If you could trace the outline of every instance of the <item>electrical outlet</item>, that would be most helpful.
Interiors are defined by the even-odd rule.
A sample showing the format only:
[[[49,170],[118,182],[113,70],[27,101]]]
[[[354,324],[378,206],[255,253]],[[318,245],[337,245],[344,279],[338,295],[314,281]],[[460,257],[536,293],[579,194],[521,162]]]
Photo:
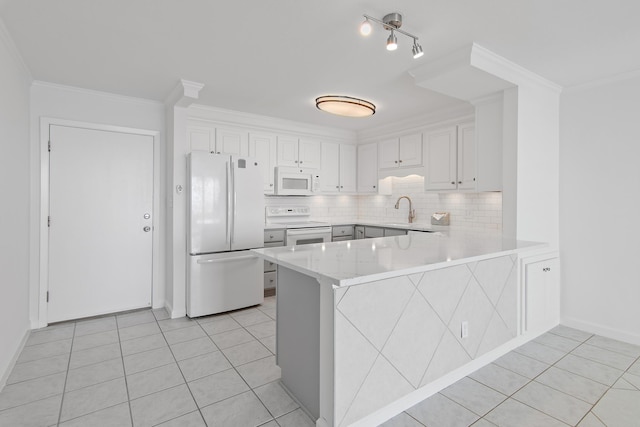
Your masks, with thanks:
[[[461,338],[468,338],[469,331],[468,328],[468,321],[462,321],[461,324]]]

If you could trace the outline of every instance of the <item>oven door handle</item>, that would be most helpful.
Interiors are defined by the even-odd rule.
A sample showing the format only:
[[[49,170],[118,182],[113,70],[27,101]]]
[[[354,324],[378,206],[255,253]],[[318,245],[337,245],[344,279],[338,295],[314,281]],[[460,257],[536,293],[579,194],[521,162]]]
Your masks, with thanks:
[[[295,229],[288,229],[286,232],[287,236],[299,236],[306,235],[327,234],[331,235],[332,230],[331,227],[320,227],[322,228],[315,227],[317,228]]]

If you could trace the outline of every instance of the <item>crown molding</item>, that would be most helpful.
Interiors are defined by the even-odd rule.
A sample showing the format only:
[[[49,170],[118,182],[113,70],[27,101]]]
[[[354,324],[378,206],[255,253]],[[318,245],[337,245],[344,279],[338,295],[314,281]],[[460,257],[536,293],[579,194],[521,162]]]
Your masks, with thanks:
[[[7,49],[14,62],[22,72],[22,76],[27,84],[28,86],[33,82],[33,78],[31,73],[10,34],[3,21],[0,17],[0,39],[3,43]]]
[[[180,81],[165,100],[164,104],[168,106],[182,107],[185,108],[189,107],[193,102],[199,98],[199,92],[204,86],[204,84],[183,79],[180,80]]]
[[[554,92],[559,93],[563,90],[562,86],[555,83],[493,52],[474,42],[471,47],[471,65],[505,80],[517,85],[526,84],[543,87]]]
[[[423,131],[430,128],[446,126],[468,121],[473,121],[475,117],[475,109],[471,104],[466,104],[415,116],[394,123],[360,131],[358,133],[358,143],[362,143],[375,142],[387,138],[396,137],[402,134],[414,133],[418,131]]]
[[[635,78],[640,77],[640,69],[636,69],[634,70],[628,71],[600,78],[587,82],[565,87],[564,93],[572,93],[590,89],[595,88],[622,81]]]
[[[48,89],[52,89],[71,92],[105,98],[115,100],[119,102],[125,102],[133,104],[156,106],[163,106],[164,104],[159,101],[142,98],[134,97],[106,92],[94,90],[48,82],[36,80],[32,82],[32,87],[40,87]]]
[[[267,133],[285,133],[289,134],[294,133],[298,135],[316,138],[322,138],[342,142],[348,142],[355,143],[357,134],[353,131],[349,131],[314,125],[283,119],[209,106],[198,104],[192,104],[188,109],[188,119],[194,121],[206,122],[234,127],[244,127]]]

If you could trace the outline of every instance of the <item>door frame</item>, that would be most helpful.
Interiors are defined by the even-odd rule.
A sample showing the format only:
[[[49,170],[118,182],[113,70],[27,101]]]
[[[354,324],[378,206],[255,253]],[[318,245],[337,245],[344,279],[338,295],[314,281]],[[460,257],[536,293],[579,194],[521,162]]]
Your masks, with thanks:
[[[48,310],[47,301],[49,261],[49,237],[47,220],[49,213],[49,153],[48,146],[51,125],[65,126],[93,130],[114,132],[148,136],[153,137],[153,197],[152,228],[153,232],[152,241],[152,308],[159,308],[163,306],[164,302],[161,297],[161,276],[160,259],[161,252],[160,241],[162,240],[160,223],[160,132],[157,131],[94,123],[45,117],[40,117],[40,207],[39,272],[38,313],[37,328],[48,326]]]

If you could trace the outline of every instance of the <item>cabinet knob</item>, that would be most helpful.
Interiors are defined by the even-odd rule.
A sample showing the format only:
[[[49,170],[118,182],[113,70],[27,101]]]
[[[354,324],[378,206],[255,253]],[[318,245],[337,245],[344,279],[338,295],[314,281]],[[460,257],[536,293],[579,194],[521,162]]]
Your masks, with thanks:
[[[272,235],[270,235],[269,238],[274,238],[274,236]]]
[[[402,163],[402,160],[399,160],[400,163]]]
[[[295,160],[295,163],[299,163],[298,160]]]
[[[275,185],[272,183],[271,182],[270,187],[273,187]]]
[[[398,162],[396,159],[395,163],[397,164]]]
[[[340,188],[343,188],[343,186],[340,186]]]
[[[451,184],[454,185],[455,185],[455,181],[452,181]]]
[[[374,184],[373,188],[375,189],[376,187]]]
[[[462,181],[458,181],[458,184],[462,184]]]
[[[304,161],[299,161],[300,164],[304,163],[302,162]]]
[[[340,187],[336,185],[336,188],[338,188]]]

